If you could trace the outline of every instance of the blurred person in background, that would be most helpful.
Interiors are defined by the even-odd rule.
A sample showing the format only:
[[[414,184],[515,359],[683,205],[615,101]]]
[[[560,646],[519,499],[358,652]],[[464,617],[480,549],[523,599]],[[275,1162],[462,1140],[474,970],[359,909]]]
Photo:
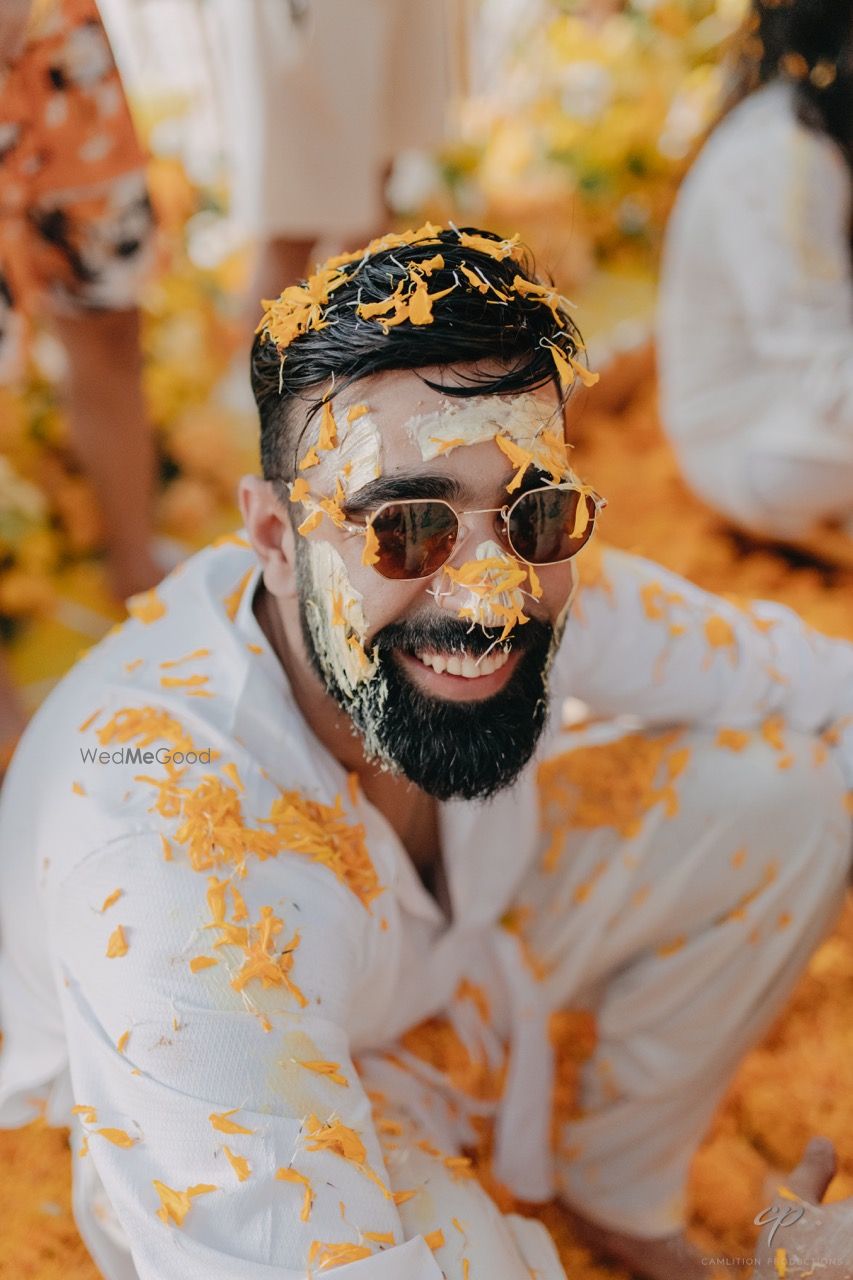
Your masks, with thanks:
[[[272,297],[306,273],[312,261],[364,242],[390,221],[385,189],[394,157],[404,150],[434,149],[442,139],[456,80],[452,52],[460,56],[461,11],[445,0],[311,0],[214,0],[226,74],[223,89],[230,135],[228,144],[235,215],[257,243],[257,258],[247,303],[254,320],[258,297]]]
[[[135,134],[111,51],[93,0],[4,0],[0,26],[0,377],[7,381],[20,374],[26,325],[31,317],[46,318],[59,338],[67,356],[66,409],[73,446],[95,490],[103,516],[111,587],[121,598],[152,585],[162,576],[151,549],[151,509],[154,481],[154,444],[143,401],[138,293],[154,255],[154,224],[145,179],[145,158]]]
[[[111,51],[93,0],[3,0],[0,10],[0,380],[11,381],[22,373],[28,321],[36,316],[49,322],[67,354],[66,409],[72,444],[94,488],[103,517],[110,585],[120,599],[151,586],[163,575],[151,548],[151,514],[155,469],[154,444],[143,401],[138,290],[153,257],[154,225],[145,180],[145,158],[137,141]],[[0,662],[0,773],[26,717],[6,669]]]
[[[832,520],[853,536],[853,295],[851,273],[851,166],[853,162],[853,0],[753,0],[729,104],[682,187],[668,230],[661,285],[659,341],[663,422],[690,485],[707,503],[746,530],[791,541],[806,538],[818,523]]]
[[[605,21],[610,17],[623,11],[626,5],[626,0],[587,0],[577,6],[580,13],[595,23],[600,23]]]

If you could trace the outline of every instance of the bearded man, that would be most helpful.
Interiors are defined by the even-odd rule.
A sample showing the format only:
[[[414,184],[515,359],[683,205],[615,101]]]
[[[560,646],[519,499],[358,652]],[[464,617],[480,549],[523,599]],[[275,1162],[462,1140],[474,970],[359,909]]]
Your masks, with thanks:
[[[20,1125],[42,1108],[54,1123],[73,1121],[75,1218],[97,1265],[110,1280],[279,1280],[336,1270],[345,1280],[558,1280],[564,1273],[545,1227],[500,1209],[481,1178],[530,1203],[558,1197],[593,1242],[650,1278],[707,1276],[710,1270],[684,1237],[684,1189],[690,1160],[737,1061],[775,1016],[841,902],[852,842],[845,794],[853,771],[853,646],[810,632],[790,610],[764,602],[741,610],[634,556],[599,550],[592,538],[604,501],[573,472],[563,426],[574,379],[590,381],[563,298],[537,279],[516,240],[428,225],[335,260],[267,306],[252,353],[263,473],[239,484],[245,530],[206,549],[132,606],[133,617],[87,656],[49,698],[25,735],[9,772],[1,816],[4,1056],[0,1119]],[[829,1154],[817,1147],[786,1193],[816,1196]],[[589,708],[588,728],[567,733],[561,712],[569,696]],[[851,1208],[839,1205],[826,1230],[850,1226]]]

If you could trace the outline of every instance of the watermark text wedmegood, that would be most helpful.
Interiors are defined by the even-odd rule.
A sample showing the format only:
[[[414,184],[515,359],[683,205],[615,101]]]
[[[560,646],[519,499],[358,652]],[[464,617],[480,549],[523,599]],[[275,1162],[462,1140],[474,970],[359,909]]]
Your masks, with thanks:
[[[93,748],[80,748],[81,760],[87,764],[130,764],[134,765],[169,764],[181,765],[188,764],[210,764],[212,760],[212,749],[208,748],[198,751],[182,751],[167,747],[160,747],[153,751],[137,747],[123,747],[110,751]]]

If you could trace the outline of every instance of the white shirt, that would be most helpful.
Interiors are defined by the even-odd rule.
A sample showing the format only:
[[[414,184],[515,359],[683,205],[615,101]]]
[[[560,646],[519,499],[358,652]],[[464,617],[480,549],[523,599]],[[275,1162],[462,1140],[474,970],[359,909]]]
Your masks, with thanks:
[[[246,541],[232,537],[204,550],[171,576],[141,611],[89,653],[54,691],[28,728],[9,772],[0,809],[0,905],[2,909],[0,1124],[26,1123],[46,1097],[48,1119],[66,1124],[71,1103],[95,1109],[78,1115],[98,1176],[127,1234],[141,1280],[262,1280],[304,1276],[312,1242],[354,1242],[352,1222],[374,1234],[367,1256],[340,1269],[354,1280],[440,1280],[442,1271],[421,1234],[406,1234],[389,1188],[371,1108],[351,1058],[390,1046],[406,1029],[443,1010],[465,977],[488,989],[494,1032],[513,1044],[513,1072],[497,1106],[497,1173],[522,1196],[547,1199],[553,1188],[547,1141],[548,1081],[547,1019],[558,998],[518,963],[517,941],[500,922],[538,848],[534,759],[515,786],[490,804],[452,802],[440,805],[440,829],[453,909],[449,925],[421,884],[404,849],[381,814],[350,789],[344,771],[302,720],[281,667],[251,609],[260,571]],[[585,578],[554,667],[552,706],[571,692],[601,715],[633,714],[648,722],[750,727],[777,712],[804,732],[837,724],[836,747],[846,777],[853,783],[853,646],[818,635],[782,606],[763,603],[745,612],[636,557],[590,549]],[[157,762],[84,763],[80,751],[161,747],[163,736],[220,753],[211,764],[190,766],[170,792]],[[332,1115],[357,1134],[365,1149],[358,1160],[310,1147],[311,1117]],[[452,1106],[424,1121],[435,1142],[451,1151],[466,1139],[468,1118]],[[182,1225],[160,1221],[157,1182],[180,1193],[197,1188]],[[267,987],[258,977],[234,987],[253,961],[262,969],[281,948]],[[275,1178],[290,1168],[309,1182],[313,1200],[308,1222],[300,1216],[306,1184]],[[250,1175],[241,1181],[224,1148],[248,1161]],[[266,948],[255,930],[265,919],[274,925]],[[539,756],[559,730],[552,722]],[[210,1120],[227,1112],[225,1132]],[[102,1129],[121,1131],[119,1146]]]
[[[659,345],[663,422],[684,462],[716,444],[738,455],[746,441],[770,445],[776,454],[822,459],[853,458],[853,278],[850,241],[851,175],[837,145],[797,121],[790,85],[776,81],[742,101],[714,131],[683,184],[669,224],[662,271],[659,319]],[[701,469],[687,467],[689,478],[701,489]]]

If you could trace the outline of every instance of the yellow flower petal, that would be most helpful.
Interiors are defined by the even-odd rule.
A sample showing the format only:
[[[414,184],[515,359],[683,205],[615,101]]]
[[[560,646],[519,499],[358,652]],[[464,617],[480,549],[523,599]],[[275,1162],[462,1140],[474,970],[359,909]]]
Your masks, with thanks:
[[[107,958],[120,958],[127,954],[128,950],[128,943],[122,926],[118,925],[108,939],[106,954]]]
[[[590,388],[595,386],[600,381],[600,374],[589,370],[579,361],[573,357],[569,357],[569,363],[585,387]]]
[[[303,536],[312,532],[321,523],[323,516],[323,510],[317,510],[307,517],[298,527],[297,532]]]
[[[308,1257],[309,1268],[316,1264],[318,1271],[328,1270],[344,1264],[358,1261],[372,1256],[372,1250],[366,1246],[347,1243],[327,1243],[315,1240],[309,1248]]]
[[[152,588],[146,592],[138,594],[128,599],[127,608],[129,615],[145,625],[150,625],[166,614],[166,606],[157,594],[156,589]]]
[[[506,486],[507,493],[511,493],[517,490],[527,469],[533,462],[533,455],[528,451],[523,449],[507,436],[497,435],[494,442],[517,470],[511,481]]]
[[[460,269],[463,275],[473,287],[482,293],[488,292],[489,284],[475,271],[463,265]]]
[[[231,621],[234,621],[241,600],[249,580],[252,576],[254,569],[249,569],[244,574],[232,592],[222,601],[227,615]]]
[[[371,524],[367,524],[366,530],[365,542],[361,558],[364,565],[371,566],[377,563],[379,559],[379,545],[377,536]]]
[[[178,1226],[182,1225],[191,1206],[191,1202],[195,1197],[209,1193],[219,1189],[216,1185],[198,1184],[187,1188],[183,1191],[176,1190],[157,1180],[153,1180],[153,1185],[157,1191],[161,1202],[161,1208],[156,1211],[158,1217],[166,1224],[171,1220]]]
[[[289,1182],[300,1185],[304,1187],[304,1197],[300,1217],[303,1222],[308,1222],[313,1204],[313,1190],[309,1179],[290,1167],[278,1169],[275,1176],[277,1180]]]
[[[500,260],[514,255],[518,249],[520,237],[517,233],[511,239],[495,241],[475,233],[459,232],[459,240],[461,245]]]
[[[254,1130],[240,1125],[230,1119],[230,1117],[238,1112],[241,1108],[235,1108],[223,1113],[212,1113],[209,1117],[209,1121],[214,1129],[220,1132],[231,1135],[238,1134],[250,1135],[254,1133]]]
[[[234,1153],[226,1146],[223,1149],[228,1160],[235,1172],[239,1181],[244,1183],[251,1175],[251,1170],[247,1159]]]
[[[111,1128],[108,1127],[95,1130],[96,1134],[103,1137],[113,1145],[124,1148],[128,1148],[136,1144],[138,1139],[132,1137],[123,1130],[116,1128]]]
[[[303,471],[319,464],[320,459],[315,447],[311,447],[299,462],[298,469]]]
[[[334,415],[331,402],[326,400],[323,405],[320,434],[317,445],[318,450],[327,451],[333,449],[338,443],[337,426]]]
[[[300,1061],[299,1065],[306,1069],[326,1077],[336,1084],[346,1087],[349,1087],[349,1081],[340,1071],[340,1064],[336,1062],[322,1061],[316,1060],[314,1061]]]

